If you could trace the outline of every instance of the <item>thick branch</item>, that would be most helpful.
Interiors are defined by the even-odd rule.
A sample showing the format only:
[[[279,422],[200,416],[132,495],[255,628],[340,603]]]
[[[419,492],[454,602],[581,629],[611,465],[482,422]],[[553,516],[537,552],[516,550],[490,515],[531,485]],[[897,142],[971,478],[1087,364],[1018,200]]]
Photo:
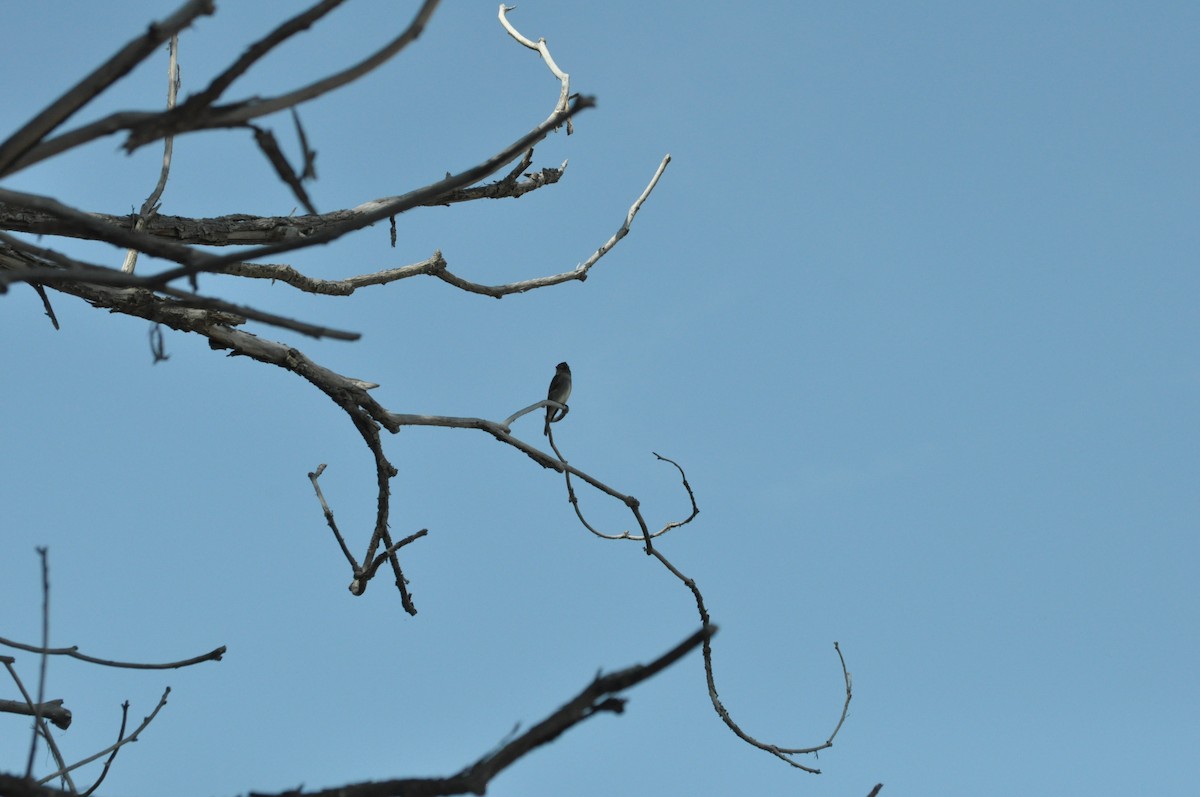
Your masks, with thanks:
[[[354,217],[353,209],[341,209],[318,215],[261,216],[242,214],[197,218],[157,214],[145,223],[143,231],[150,236],[194,245],[221,246],[264,244],[309,235],[321,228]],[[457,189],[425,202],[423,206],[441,206],[485,199],[519,198],[527,193],[558,182],[567,168],[565,162],[558,168],[548,167],[526,175],[524,180],[508,177],[480,186]],[[0,202],[0,230],[90,239],[90,235],[79,227],[45,211]],[[134,229],[138,214],[122,215],[87,212],[92,217],[106,224],[123,229]],[[385,202],[396,197],[384,197],[373,202]]]
[[[157,290],[166,297],[144,288],[111,287],[107,284],[136,285],[144,281],[140,277],[66,257],[54,251],[35,246],[0,232],[0,293],[7,289],[7,283],[23,281],[36,285],[43,282],[62,292],[80,297],[96,306],[161,323],[184,331],[196,331],[216,324],[234,326],[253,320],[293,330],[312,337],[357,340],[360,334],[307,323],[166,286]]]
[[[19,701],[0,699],[0,712],[19,714],[30,716],[38,716],[49,721],[59,728],[65,730],[70,726],[72,719],[72,714],[70,710],[64,707],[61,699],[50,700],[38,705],[31,705],[24,701]]]

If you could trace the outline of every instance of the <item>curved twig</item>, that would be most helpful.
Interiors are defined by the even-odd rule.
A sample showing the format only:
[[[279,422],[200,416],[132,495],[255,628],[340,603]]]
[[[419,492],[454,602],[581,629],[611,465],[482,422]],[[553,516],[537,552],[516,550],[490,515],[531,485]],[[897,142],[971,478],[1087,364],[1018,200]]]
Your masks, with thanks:
[[[570,473],[565,474],[568,493],[568,499],[582,525],[595,536],[608,540],[625,540],[638,542],[645,541],[647,535],[651,539],[656,538],[674,529],[685,525],[695,518],[699,512],[694,493],[681,466],[677,463],[656,453],[652,452],[657,459],[668,462],[674,466],[680,473],[683,486],[688,494],[692,509],[688,517],[682,520],[669,522],[657,531],[642,535],[634,535],[627,530],[617,534],[608,534],[600,531],[591,525],[584,516],[570,479]]]
[[[93,664],[118,668],[133,669],[173,669],[191,666],[207,661],[220,661],[228,649],[223,645],[206,653],[185,660],[163,663],[149,663],[125,662],[94,657],[80,652],[77,646],[58,648],[49,648],[34,646],[0,637],[0,645],[47,656],[56,655],[63,655]]]
[[[819,774],[821,770],[801,763],[792,756],[814,754],[831,746],[847,715],[852,695],[852,680],[839,646],[835,641],[834,645],[842,669],[846,695],[841,715],[833,731],[824,743],[815,746],[787,748],[760,741],[743,730],[733,719],[720,699],[716,688],[711,646],[706,640],[702,650],[707,684],[711,703],[720,718],[733,733],[752,746],[770,753],[793,767],[814,774]],[[685,585],[692,594],[703,626],[709,625],[711,621],[701,593],[694,580],[686,576],[665,558],[660,549],[654,549],[652,553],[664,567]]]
[[[498,17],[499,21],[514,40],[526,47],[539,53],[547,67],[560,83],[560,95],[555,110],[559,112],[567,107],[570,96],[570,78],[568,74],[562,71],[551,55],[545,39],[541,38],[535,43],[517,31],[507,18],[507,12],[514,10],[516,6],[507,6],[503,3],[499,5]],[[569,119],[567,125],[567,134],[572,135],[573,127]]]

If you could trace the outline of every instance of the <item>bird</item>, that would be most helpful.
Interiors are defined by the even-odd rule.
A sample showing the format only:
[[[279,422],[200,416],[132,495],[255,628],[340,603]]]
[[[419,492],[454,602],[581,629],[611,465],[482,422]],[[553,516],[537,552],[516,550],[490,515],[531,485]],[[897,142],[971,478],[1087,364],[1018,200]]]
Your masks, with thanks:
[[[556,367],[556,372],[551,382],[548,390],[547,399],[565,405],[572,389],[572,377],[569,365],[565,362],[561,362]],[[546,416],[544,435],[548,436],[550,423],[554,418],[557,408],[548,406]]]

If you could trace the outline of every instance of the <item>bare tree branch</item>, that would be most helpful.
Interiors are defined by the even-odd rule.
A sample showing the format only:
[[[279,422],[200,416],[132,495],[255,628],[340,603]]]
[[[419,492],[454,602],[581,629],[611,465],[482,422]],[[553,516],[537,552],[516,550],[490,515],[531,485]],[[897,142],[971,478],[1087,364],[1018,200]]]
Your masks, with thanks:
[[[77,646],[58,648],[50,648],[34,646],[0,637],[0,644],[12,648],[46,656],[61,655],[94,664],[118,668],[151,670],[166,669],[175,669],[194,665],[207,661],[220,661],[228,649],[223,645],[206,653],[183,660],[163,663],[150,663],[128,662],[98,658],[80,652]]]
[[[8,282],[33,281],[29,274],[37,273],[39,282],[53,286],[56,290],[83,298],[97,306],[158,322],[176,315],[180,308],[197,308],[209,313],[195,318],[185,327],[192,332],[197,325],[221,324],[236,326],[252,320],[296,331],[315,338],[329,338],[352,341],[360,338],[359,334],[290,319],[253,308],[168,287],[157,289],[166,299],[144,288],[111,288],[104,284],[111,282],[130,285],[139,285],[143,278],[64,256],[60,253],[34,245],[0,232],[0,292],[6,290]]]
[[[42,589],[42,647],[40,658],[37,696],[36,701],[32,705],[34,709],[34,730],[31,741],[27,764],[26,773],[27,778],[31,776],[36,753],[39,727],[42,721],[40,710],[44,702],[45,684],[48,658],[46,649],[48,645],[49,635],[49,592],[48,551],[47,547],[38,547],[37,552],[41,563]]]
[[[44,307],[45,313],[50,320],[55,330],[59,330],[60,326],[55,313],[47,295],[42,285],[37,283],[31,283],[31,287],[35,290],[42,302]]]
[[[255,63],[289,38],[306,30],[327,14],[342,4],[345,0],[323,0],[279,25],[266,36],[253,43],[234,63],[214,78],[204,90],[188,98],[187,105],[191,114],[210,107],[229,87],[236,79],[246,73]]]
[[[75,209],[49,197],[4,189],[0,189],[0,202],[45,212],[76,229],[75,236],[108,243],[125,248],[133,248],[143,253],[179,263],[194,266],[197,270],[205,265],[214,266],[217,262],[217,257],[184,245],[174,243],[135,230],[112,226],[94,216]]]
[[[517,31],[507,18],[507,11],[515,10],[516,6],[507,6],[503,3],[499,5],[498,17],[500,22],[512,38],[524,46],[539,53],[547,67],[560,82],[561,86],[559,99],[556,105],[556,113],[566,109],[570,96],[570,76],[561,70],[552,57],[545,39],[541,38],[535,43]],[[567,125],[568,136],[573,133],[572,123],[568,120]]]
[[[425,0],[410,24],[402,33],[386,45],[353,66],[308,85],[279,96],[268,98],[255,98],[230,105],[208,107],[215,97],[203,92],[194,104],[191,98],[176,110],[133,126],[124,147],[130,152],[145,144],[169,134],[225,127],[238,127],[255,118],[291,108],[341,87],[372,71],[396,55],[419,37],[439,4],[439,0]],[[290,30],[283,36],[276,36],[286,25],[275,31],[263,41],[263,54],[296,31]],[[333,3],[321,3],[314,7],[324,13],[333,7]],[[244,63],[240,60],[230,71],[236,70]],[[225,79],[227,74],[217,80]]]
[[[140,725],[128,736],[121,739],[116,743],[103,750],[66,767],[62,767],[58,770],[37,780],[37,784],[44,784],[64,775],[115,751],[123,745],[137,741],[140,734],[154,719],[162,708],[166,705],[168,696],[172,690],[167,686],[158,703],[149,715],[145,717]]]
[[[161,284],[205,270],[213,270],[235,262],[256,259],[329,242],[381,220],[438,200],[445,195],[490,176],[510,162],[522,152],[538,143],[564,121],[585,109],[595,107],[595,100],[590,97],[579,96],[563,114],[555,114],[497,154],[475,166],[394,198],[365,203],[349,211],[350,217],[299,238],[265,245],[231,255],[218,256],[211,262],[189,264],[178,258],[168,258],[184,264],[182,268],[167,270],[150,279],[147,284]],[[0,202],[7,198],[0,191]]]
[[[46,740],[47,745],[56,763],[61,767],[65,766],[65,761],[50,729],[46,726],[44,718],[40,716],[40,712],[47,704],[34,701],[16,672],[13,658],[5,656],[0,656],[0,660],[5,666],[23,698],[28,711],[34,718],[34,734],[40,733]],[[70,789],[74,791],[75,787],[68,774],[65,779]],[[26,779],[30,779],[27,774]]]
[[[718,631],[714,625],[699,630],[649,663],[634,665],[596,678],[565,704],[528,730],[480,758],[456,774],[445,778],[417,778],[364,782],[311,792],[292,790],[278,793],[280,797],[390,797],[401,795],[429,797],[467,793],[484,794],[491,780],[530,752],[551,742],[575,726],[601,713],[622,713],[627,700],[618,695],[653,677],[711,638]],[[9,797],[64,797],[67,792],[41,787],[45,782],[113,751],[122,745],[134,741],[166,702],[168,689],[154,710],[136,730],[117,744],[67,768],[35,782],[0,773],[0,794]],[[258,797],[269,797],[265,794],[251,792]]]
[[[182,267],[139,278],[126,284],[155,288],[183,277],[191,277],[203,271],[215,271],[231,264],[326,243],[381,220],[434,201],[446,194],[474,183],[491,175],[549,134],[561,121],[596,104],[591,97],[578,97],[564,114],[555,114],[496,155],[473,167],[397,197],[365,203],[347,212],[346,217],[307,234],[276,243],[264,245],[231,255],[217,256],[186,246],[171,243],[143,233],[108,225],[94,217],[47,197],[0,189],[0,202],[43,211],[74,227],[86,237],[120,246],[138,249],[144,253],[180,263]],[[44,278],[38,275],[29,278],[41,282]]]
[[[254,132],[255,140],[282,181],[292,190],[293,194],[311,215],[319,215],[301,182],[301,177],[297,175],[283,154],[272,132],[256,126],[251,126]]]
[[[63,699],[50,700],[38,705],[30,705],[29,702],[0,699],[0,712],[36,716],[39,712],[42,718],[49,721],[62,730],[68,729],[72,721],[72,712],[63,706]],[[12,664],[14,660],[10,657],[0,656],[0,663]]]
[[[547,437],[553,455],[512,435],[514,422],[549,400],[540,401],[498,422],[486,419],[391,412],[369,394],[372,383],[346,377],[320,365],[296,348],[236,329],[250,319],[320,337],[357,338],[354,333],[332,330],[195,293],[199,273],[279,280],[301,291],[327,295],[348,295],[361,287],[386,284],[421,274],[433,276],[464,291],[497,298],[587,277],[590,269],[630,232],[633,221],[672,160],[666,155],[614,234],[584,261],[562,273],[491,286],[476,283],[450,272],[440,250],[423,262],[343,279],[315,279],[285,264],[246,262],[329,242],[389,218],[395,245],[395,217],[415,207],[518,196],[557,181],[566,165],[529,174],[534,145],[565,124],[570,134],[574,115],[595,105],[593,98],[570,94],[570,76],[556,64],[544,39],[534,42],[516,30],[506,16],[511,7],[500,5],[498,19],[514,41],[537,52],[560,84],[559,98],[547,119],[494,155],[458,173],[406,192],[319,215],[301,182],[314,174],[314,158],[295,107],[339,87],[378,67],[418,37],[439,3],[426,0],[407,28],[383,48],[338,73],[274,97],[216,105],[231,84],[274,48],[331,12],[342,0],[324,0],[295,15],[253,44],[202,91],[160,113],[120,112],[47,140],[68,116],[146,57],[137,39],[114,57],[122,73],[96,71],[84,81],[93,94],[68,93],[0,147],[0,175],[53,156],[99,136],[125,130],[127,151],[165,137],[164,165],[158,184],[138,215],[118,216],[87,213],[48,196],[0,189],[0,228],[100,241],[130,249],[126,272],[91,264],[0,232],[0,293],[12,282],[28,282],[44,295],[44,285],[81,297],[94,305],[206,337],[211,347],[291,371],[324,393],[346,413],[373,456],[376,479],[376,509],[373,528],[361,560],[353,555],[318,484],[324,464],[309,476],[329,526],[352,571],[351,592],[360,596],[385,563],[389,564],[405,611],[417,614],[399,559],[399,549],[428,534],[425,528],[396,541],[390,530],[390,482],[398,473],[383,451],[382,434],[412,425],[478,429],[564,476],[569,500],[583,526],[601,538],[636,541],[693,594],[702,628],[697,634],[647,667],[636,667],[600,678],[552,716],[450,778],[402,780],[344,786],[335,793],[356,797],[397,794],[483,793],[492,777],[514,761],[595,713],[621,710],[624,703],[613,694],[648,677],[700,645],[710,699],[718,715],[736,736],[804,771],[819,772],[795,759],[830,747],[848,715],[853,685],[839,646],[835,643],[846,689],[842,713],[825,743],[811,747],[783,747],[757,740],[735,723],[717,694],[710,641],[715,630],[699,587],[668,560],[653,540],[696,519],[699,509],[684,469],[676,462],[654,454],[677,469],[692,510],[652,531],[635,496],[623,493],[566,461],[552,433]],[[212,220],[157,216],[158,203],[167,179],[173,135],[224,127],[251,127],[260,148],[309,214],[298,217],[227,216]],[[572,479],[577,479],[629,507],[635,528],[615,534],[602,533],[585,519]],[[301,169],[288,163],[272,133],[251,121],[279,110],[291,110],[302,152]],[[47,655],[61,654],[108,665],[143,668],[177,667],[222,657],[224,647],[196,659],[162,665],[121,664],[79,654],[76,648],[50,649],[46,638],[38,648],[1,639],[0,643],[42,654],[43,679]],[[179,264],[149,275],[130,274],[137,252]],[[131,737],[120,736],[112,751],[133,740],[166,702],[167,694]],[[26,698],[40,730],[42,694],[36,702]],[[219,255],[199,246],[250,246]],[[191,280],[192,292],[171,286],[182,277]],[[507,175],[488,185],[476,185],[507,168]],[[200,3],[189,3],[175,15],[200,11]],[[163,356],[160,326],[156,357]],[[37,740],[36,731],[30,751],[30,768]],[[56,777],[71,771],[60,763]]]
[[[399,569],[399,564],[395,557],[397,551],[402,547],[426,535],[429,530],[423,529],[397,542],[389,544],[387,548],[372,559],[368,558],[366,566],[361,566],[350,551],[334,519],[333,514],[324,496],[319,484],[319,478],[326,468],[326,464],[321,464],[315,471],[308,474],[327,521],[343,553],[351,567],[353,577],[349,589],[352,594],[360,595],[365,591],[366,585],[384,562],[391,562],[394,568]],[[406,609],[412,604],[411,598],[407,596],[406,583],[399,583],[403,603]],[[415,606],[410,613],[416,615]]]
[[[192,23],[197,16],[213,14],[215,9],[211,0],[190,0],[165,20],[150,25],[145,33],[130,42],[121,50],[0,144],[0,178],[34,161],[24,158],[45,136],[73,114],[129,72],[143,60],[155,52],[161,44]]]
[[[438,0],[426,0],[407,29],[382,49],[350,68],[310,85],[273,98],[253,98],[216,108],[211,104],[230,82],[268,51],[312,22],[305,12],[274,31],[217,78],[209,88],[168,112],[118,112],[21,151],[12,168],[0,172],[0,176],[57,155],[103,136],[125,130],[131,131],[124,147],[129,151],[163,137],[201,130],[244,126],[252,119],[289,108],[333,90],[367,73],[388,60],[419,36],[438,4]],[[312,8],[322,16],[336,4],[320,3]],[[308,20],[304,27],[289,27],[297,20]]]
[[[343,209],[316,216],[259,216],[244,214],[196,218],[157,214],[145,223],[144,232],[152,236],[196,245],[219,246],[262,244],[307,234],[312,230],[350,218],[354,212],[349,209]],[[518,179],[529,164],[531,149],[510,174],[500,180],[485,185],[456,189],[426,202],[423,206],[444,206],[483,199],[519,198],[527,193],[558,182],[566,170],[566,161],[558,168],[548,167],[525,175],[526,179]],[[49,213],[16,205],[0,203],[0,229],[46,235],[81,238],[90,238],[89,234]],[[107,224],[125,229],[134,228],[137,214],[119,216],[95,212],[86,213]],[[385,203],[391,197],[374,200]]]
[[[172,160],[174,136],[169,136],[164,139],[164,153],[158,181],[155,187],[142,205],[140,211],[135,220],[133,229],[137,231],[144,229],[146,222],[156,214],[159,206],[159,201],[166,186]],[[169,43],[168,89],[167,109],[175,108],[180,79],[178,61],[178,35],[173,35]],[[138,253],[138,249],[130,249],[127,253],[121,271],[131,274],[135,269]]]
[[[600,713],[623,713],[626,700],[617,695],[652,677],[680,659],[700,644],[709,640],[716,631],[714,625],[698,631],[647,665],[636,665],[605,675],[598,676],[577,695],[543,720],[454,775],[444,778],[416,778],[356,783],[312,792],[294,791],[279,793],[277,797],[428,797],[468,793],[484,794],[492,780],[511,765],[536,749],[551,742],[573,727]],[[251,792],[251,797],[274,797],[266,794]]]
[[[101,772],[98,777],[88,789],[84,791],[81,797],[90,797],[105,779],[120,749],[125,738],[124,734],[128,717],[128,712],[130,705],[127,700],[122,703],[122,715],[118,733],[117,743],[104,764]]]

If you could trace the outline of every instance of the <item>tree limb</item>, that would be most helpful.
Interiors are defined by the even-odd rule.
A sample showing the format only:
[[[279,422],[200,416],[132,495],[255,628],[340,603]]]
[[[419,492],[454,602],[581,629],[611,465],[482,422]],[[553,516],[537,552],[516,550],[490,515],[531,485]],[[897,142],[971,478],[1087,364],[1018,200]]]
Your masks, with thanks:
[[[213,14],[216,8],[211,0],[190,0],[165,20],[149,25],[145,33],[131,41],[113,56],[13,134],[0,145],[0,178],[56,152],[30,160],[27,154],[47,135],[73,114],[128,73],[142,61],[155,52],[160,45],[192,23],[197,16]]]

